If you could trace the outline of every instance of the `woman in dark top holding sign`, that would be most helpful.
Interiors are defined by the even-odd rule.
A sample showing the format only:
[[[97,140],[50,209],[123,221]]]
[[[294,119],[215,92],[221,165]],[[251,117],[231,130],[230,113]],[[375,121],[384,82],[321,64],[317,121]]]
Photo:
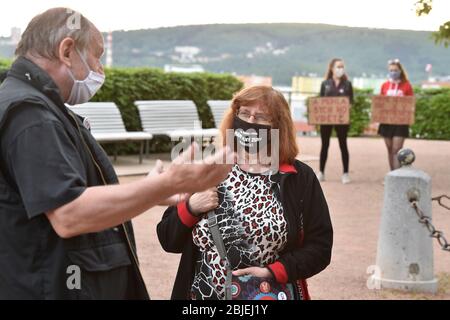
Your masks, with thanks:
[[[347,144],[347,136],[349,129],[349,125],[321,125],[320,127],[322,146],[320,156],[320,171],[317,175],[319,181],[325,181],[325,176],[324,172],[328,154],[328,150],[333,127],[335,128],[339,142],[339,143],[343,165],[343,170],[342,183],[345,184],[350,183],[349,170],[349,154]],[[353,90],[352,85],[345,72],[343,59],[335,58],[330,61],[325,78],[321,85],[320,97],[333,97],[344,96],[349,97],[350,103],[353,104]]]
[[[387,96],[413,96],[414,94],[412,87],[408,79],[407,74],[399,60],[388,60],[389,80],[382,85],[380,94]],[[380,124],[378,132],[384,138],[388,153],[389,164],[392,171],[400,167],[399,163],[396,156],[399,150],[403,148],[404,141],[409,135],[409,125],[398,125]]]

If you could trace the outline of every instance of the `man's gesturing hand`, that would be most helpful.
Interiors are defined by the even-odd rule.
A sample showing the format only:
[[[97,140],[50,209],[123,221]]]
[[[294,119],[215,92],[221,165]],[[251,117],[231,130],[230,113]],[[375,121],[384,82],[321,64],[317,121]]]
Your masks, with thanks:
[[[174,189],[178,193],[193,193],[205,190],[216,186],[225,179],[235,162],[235,154],[228,147],[221,149],[214,154],[200,161],[194,161],[194,154],[198,149],[198,145],[195,143],[189,147],[188,150],[179,155],[172,163],[167,172],[172,180]]]

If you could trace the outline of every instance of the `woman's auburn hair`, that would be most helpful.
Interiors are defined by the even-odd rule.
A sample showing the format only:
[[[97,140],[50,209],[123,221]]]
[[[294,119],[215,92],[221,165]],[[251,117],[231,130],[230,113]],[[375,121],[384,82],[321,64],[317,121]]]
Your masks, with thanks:
[[[343,62],[345,61],[341,58],[334,58],[332,59],[331,59],[328,65],[327,70],[325,74],[325,80],[327,80],[332,79],[333,75],[333,71],[334,67],[337,62]],[[348,79],[348,77],[346,73],[345,72],[341,79],[343,81],[347,81]]]
[[[299,152],[298,146],[296,140],[296,134],[289,106],[282,93],[269,86],[251,86],[242,90],[235,94],[231,102],[231,105],[224,116],[220,129],[223,147],[227,145],[226,136],[226,130],[233,129],[233,124],[234,118],[241,106],[251,106],[259,103],[265,109],[271,120],[271,129],[279,129],[279,164],[293,164]]]

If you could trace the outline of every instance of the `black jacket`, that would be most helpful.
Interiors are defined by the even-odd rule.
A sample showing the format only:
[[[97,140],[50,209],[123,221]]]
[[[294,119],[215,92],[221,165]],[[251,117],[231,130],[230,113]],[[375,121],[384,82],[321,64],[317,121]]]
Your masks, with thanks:
[[[280,187],[280,196],[288,226],[288,242],[286,247],[280,255],[280,259],[268,267],[274,275],[277,281],[294,283],[298,282],[301,286],[305,296],[309,298],[306,286],[306,279],[311,277],[325,269],[330,264],[333,238],[333,231],[327,204],[320,185],[312,169],[301,161],[296,161],[294,165],[281,165],[279,170],[281,174]],[[190,214],[185,203],[181,203],[174,207],[168,207],[157,227],[158,238],[164,250],[173,253],[182,253],[181,259],[172,294],[172,299],[189,299],[192,282],[195,275],[195,265],[199,252],[192,240],[192,229],[199,219]]]
[[[20,57],[14,63],[6,79],[0,86],[0,223],[0,299],[147,299],[148,295],[132,251],[136,251],[131,223],[94,233],[86,234],[64,240],[55,233],[45,213],[69,202],[79,196],[87,187],[119,182],[107,155],[84,126],[82,119],[66,108],[60,96],[58,88],[49,75],[28,59]],[[73,272],[73,266],[80,269],[81,288],[68,287]]]
[[[333,79],[327,79],[322,82],[320,92],[320,97],[328,97],[345,96],[349,97],[351,105],[354,101],[354,94],[352,84],[349,80],[344,80],[339,83],[338,87],[337,88]]]

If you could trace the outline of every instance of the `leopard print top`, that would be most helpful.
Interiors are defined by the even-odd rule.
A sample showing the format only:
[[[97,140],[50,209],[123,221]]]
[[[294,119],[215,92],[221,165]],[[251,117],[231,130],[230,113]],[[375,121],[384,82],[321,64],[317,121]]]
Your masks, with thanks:
[[[247,173],[235,165],[226,179],[218,186],[219,198],[219,206],[215,211],[230,263],[233,270],[254,266],[264,267],[276,261],[279,257],[278,253],[283,250],[287,242],[287,223],[284,217],[281,203],[273,191],[274,187],[279,189],[279,173],[271,175]],[[192,229],[193,241],[200,252],[200,258],[196,264],[196,269],[191,291],[191,298],[199,300],[212,299],[224,299],[225,295],[224,287],[226,275],[225,264],[220,258],[207,225],[207,218],[205,217]]]

